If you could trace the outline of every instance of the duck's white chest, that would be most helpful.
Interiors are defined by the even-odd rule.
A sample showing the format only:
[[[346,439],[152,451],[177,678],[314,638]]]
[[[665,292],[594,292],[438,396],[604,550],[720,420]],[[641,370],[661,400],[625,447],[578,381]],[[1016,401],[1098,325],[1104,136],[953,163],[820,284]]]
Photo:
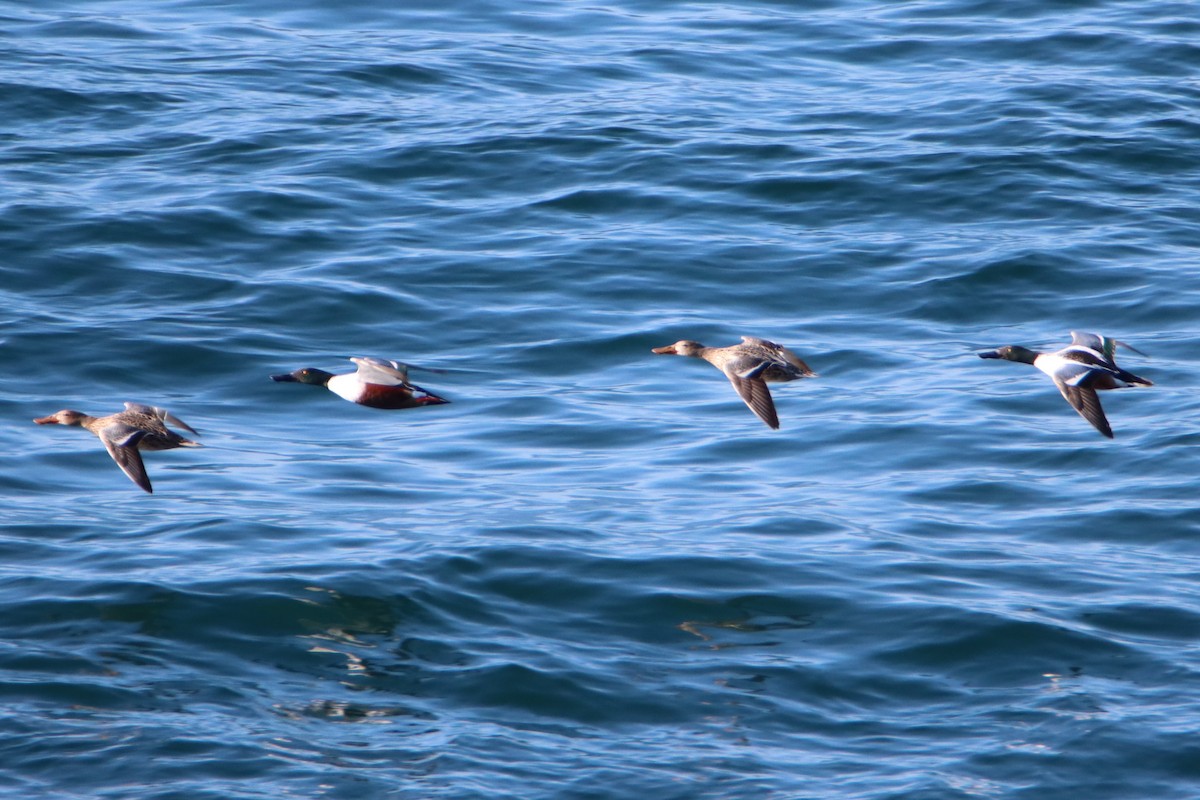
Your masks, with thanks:
[[[1065,358],[1055,353],[1045,353],[1037,356],[1033,363],[1035,367],[1053,379],[1072,385],[1077,380],[1091,371],[1094,367],[1080,362]]]
[[[363,386],[361,382],[357,380],[357,374],[351,373],[349,374],[337,375],[331,378],[326,385],[328,389],[339,396],[351,402],[358,402],[363,390]]]

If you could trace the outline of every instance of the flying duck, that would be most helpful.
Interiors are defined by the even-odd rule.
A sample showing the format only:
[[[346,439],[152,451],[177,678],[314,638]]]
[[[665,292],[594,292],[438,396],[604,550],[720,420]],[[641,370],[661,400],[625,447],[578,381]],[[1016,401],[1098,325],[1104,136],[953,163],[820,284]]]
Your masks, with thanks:
[[[670,345],[651,349],[653,353],[695,357],[705,360],[723,372],[746,404],[763,422],[775,430],[781,426],[766,382],[785,382],[817,375],[807,364],[786,347],[758,337],[742,336],[743,343],[724,347],[707,347],[691,340],[682,340]]]
[[[163,450],[181,447],[200,447],[200,443],[185,438],[165,426],[170,424],[196,434],[195,430],[165,409],[126,401],[124,411],[101,417],[94,417],[77,411],[65,409],[48,416],[32,420],[38,424],[55,424],[83,427],[98,437],[116,463],[134,483],[150,494],[154,492],[139,451]]]

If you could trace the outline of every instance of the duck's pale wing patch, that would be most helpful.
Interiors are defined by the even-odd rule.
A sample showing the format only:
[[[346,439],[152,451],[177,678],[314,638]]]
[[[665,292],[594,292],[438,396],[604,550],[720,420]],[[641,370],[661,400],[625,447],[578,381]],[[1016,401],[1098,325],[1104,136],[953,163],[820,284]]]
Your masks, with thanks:
[[[758,379],[745,379],[733,373],[726,373],[739,395],[751,410],[766,424],[773,429],[778,429],[780,425],[773,401],[766,383]]]
[[[1096,350],[1076,345],[1071,345],[1055,354],[1061,359],[1060,371],[1066,377],[1078,378],[1082,374],[1079,370],[1083,368],[1084,372],[1093,368],[1113,371],[1113,365],[1111,361],[1106,359]]]
[[[1116,347],[1121,347],[1148,358],[1146,353],[1125,342],[1096,333],[1071,331],[1072,344],[1093,349],[1102,354],[1110,361],[1114,360]]]
[[[1075,331],[1070,331],[1073,346],[1088,348],[1100,353],[1107,359],[1112,360],[1117,342],[1112,339],[1095,333]]]
[[[152,416],[158,419],[165,424],[172,425],[183,429],[195,435],[199,435],[196,430],[164,408],[139,403],[127,402],[124,405],[127,410]]]
[[[1085,419],[1106,437],[1113,438],[1114,434],[1102,408],[1096,390],[1090,386],[1074,386],[1057,379],[1055,384],[1069,404]]]
[[[747,336],[741,336],[742,340],[747,344],[756,345],[763,347],[771,351],[779,358],[789,363],[800,371],[804,376],[813,376],[817,374],[801,358],[788,348],[777,343],[757,337]],[[768,365],[764,364],[763,368]]]
[[[358,366],[357,375],[362,382],[383,385],[402,385],[408,382],[408,366],[400,362],[370,357],[351,357],[350,360]]]

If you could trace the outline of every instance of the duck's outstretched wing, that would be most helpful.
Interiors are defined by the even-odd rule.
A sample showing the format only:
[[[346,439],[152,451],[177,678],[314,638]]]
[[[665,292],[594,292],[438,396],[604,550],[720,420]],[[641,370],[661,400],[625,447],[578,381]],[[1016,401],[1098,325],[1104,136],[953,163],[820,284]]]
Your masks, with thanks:
[[[1080,381],[1076,386],[1056,378],[1055,384],[1069,404],[1085,419],[1106,437],[1113,438],[1114,434],[1101,406],[1097,392],[1086,378]],[[1098,373],[1104,375],[1108,373]]]
[[[357,365],[357,374],[361,382],[387,386],[408,384],[408,366],[400,362],[371,357],[352,357],[349,359]]]
[[[758,378],[745,378],[732,371],[724,371],[732,385],[749,408],[766,424],[773,429],[778,429],[780,425],[774,403],[766,383]]]
[[[757,337],[749,336],[741,336],[742,340],[747,344],[759,346],[769,351],[776,357],[791,364],[805,377],[815,377],[816,373],[803,360],[787,347],[774,342]]]
[[[153,493],[153,489],[138,448],[138,443],[146,435],[145,431],[121,424],[107,426],[100,433],[100,438],[113,460],[131,480],[146,492]]]
[[[1096,333],[1087,332],[1071,331],[1072,344],[1089,348],[1097,351],[1110,361],[1114,360],[1116,347],[1121,347],[1148,358],[1145,353],[1125,342]]]
[[[125,402],[124,406],[127,410],[148,415],[156,418],[165,424],[172,425],[183,429],[195,435],[199,435],[196,430],[164,408],[139,403]]]
[[[1115,378],[1127,384],[1152,386],[1153,382],[1132,373],[1118,366],[1112,356],[1117,344],[1132,350],[1128,345],[1097,334],[1083,333],[1072,331],[1073,343],[1056,354],[1063,358],[1081,365],[1080,369],[1109,372]],[[1094,386],[1098,389],[1107,389],[1118,388],[1119,384],[1108,381],[1108,385],[1100,384]],[[1076,372],[1077,377],[1073,380],[1068,376],[1068,383],[1073,383],[1079,380],[1080,376],[1092,379],[1085,373]]]

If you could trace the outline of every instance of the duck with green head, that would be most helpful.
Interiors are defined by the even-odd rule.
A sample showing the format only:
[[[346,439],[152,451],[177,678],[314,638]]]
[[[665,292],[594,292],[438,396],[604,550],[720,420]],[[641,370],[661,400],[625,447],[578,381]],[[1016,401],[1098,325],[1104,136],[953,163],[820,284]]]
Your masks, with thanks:
[[[444,404],[450,402],[408,382],[408,367],[400,362],[368,357],[350,357],[351,361],[358,365],[355,373],[334,374],[315,368],[302,368],[290,373],[271,375],[271,380],[279,382],[294,382],[324,387],[348,401],[373,408],[386,409],[405,409],[428,405]]]
[[[1108,438],[1113,438],[1114,434],[1099,401],[1097,390],[1108,390],[1135,385],[1154,385],[1150,381],[1118,367],[1113,356],[1117,344],[1133,350],[1122,342],[1097,334],[1072,332],[1072,344],[1053,353],[1038,352],[1018,345],[1010,345],[978,354],[983,359],[1000,359],[1033,365],[1051,378],[1069,404],[1101,433]]]

